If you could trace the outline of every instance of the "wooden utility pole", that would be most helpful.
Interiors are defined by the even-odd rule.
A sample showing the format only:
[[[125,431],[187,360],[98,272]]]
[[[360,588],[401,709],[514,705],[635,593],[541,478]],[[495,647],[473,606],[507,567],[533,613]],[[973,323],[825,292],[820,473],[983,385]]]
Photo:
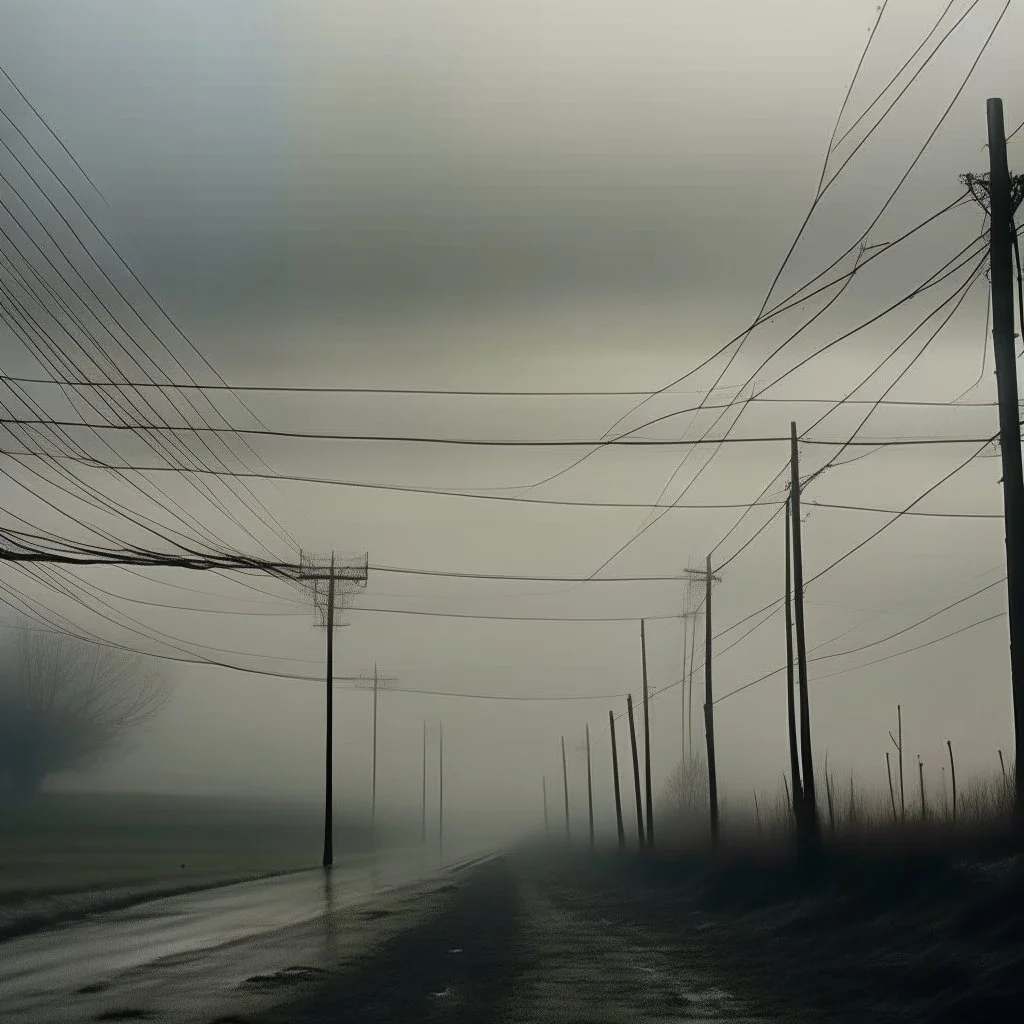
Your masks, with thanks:
[[[642,684],[643,688],[644,722],[644,744],[646,815],[646,842],[648,847],[653,847],[654,842],[653,823],[653,805],[651,765],[649,698],[645,632],[645,621],[641,619]]]
[[[326,689],[326,729],[325,752],[325,808],[322,865],[327,868],[333,864],[333,676],[333,653],[335,594],[334,557],[332,552],[328,588],[327,606]]]
[[[787,497],[785,513],[786,536],[785,547],[786,566],[785,571],[785,619],[787,670],[786,674],[788,734],[791,772],[791,783],[794,820],[800,828],[802,808],[802,789],[798,754],[794,686],[795,682],[792,626],[791,577],[791,539],[790,505]]]
[[[923,772],[923,762],[918,754],[918,760],[920,787],[921,817],[923,821],[927,819],[927,812],[925,796],[925,790]]]
[[[639,764],[632,696],[627,694],[627,709],[632,757],[639,848],[643,850],[645,846],[645,841],[641,787]]]
[[[444,795],[443,776],[443,721],[439,726],[439,830],[438,834],[439,850],[439,863],[443,865],[443,855],[444,851],[443,838]]]
[[[705,586],[705,698],[704,710],[708,773],[711,838],[713,845],[717,847],[719,838],[719,816],[714,736],[712,674],[712,620],[711,597],[712,583],[711,558],[709,554],[706,559]]]
[[[951,771],[952,799],[952,819],[955,824],[957,813],[957,789],[954,759],[952,749],[951,740],[947,740],[947,745],[949,756]]]
[[[427,757],[427,725],[425,720],[423,724],[422,745],[422,786],[421,809],[421,845],[426,846],[426,779]]]
[[[372,761],[371,784],[371,826],[375,828],[376,788],[377,746],[377,712],[379,681],[377,666],[375,662],[373,677],[373,716],[372,739]]]
[[[902,718],[901,705],[897,704],[898,725],[897,736],[894,737],[890,729],[889,733],[890,739],[893,743],[898,755],[898,767],[900,794],[900,817],[901,821],[905,821],[905,795],[903,765],[902,724]]]
[[[544,809],[544,830],[546,839],[549,835],[549,828],[548,809],[546,793],[546,777],[542,775],[542,790]]]
[[[618,845],[621,850],[625,844],[625,839],[622,814],[619,771],[615,727],[615,719],[613,711],[609,710],[609,722],[611,741],[612,760],[617,834]]]
[[[386,677],[379,674],[378,668],[375,663],[372,677],[356,677],[356,687],[362,689],[372,689],[373,695],[372,720],[372,754],[371,777],[371,825],[375,826],[376,809],[377,749],[378,694],[381,689],[393,689],[399,681],[394,677]]]
[[[805,822],[805,837],[816,846],[820,835],[816,799],[810,723],[807,660],[804,612],[804,595],[800,502],[799,460],[796,423],[791,421],[791,472],[790,493],[795,624],[800,703],[800,725],[802,780],[802,805]]]
[[[324,833],[322,865],[327,868],[333,864],[333,686],[334,682],[333,661],[336,602],[336,583],[340,580],[356,586],[365,585],[368,578],[368,556],[339,565],[333,551],[328,566],[300,551],[300,569],[294,581],[313,598],[314,608],[327,632],[326,667],[325,794]]]
[[[688,726],[688,748],[691,753],[691,760],[693,760],[693,683],[695,652],[695,641],[699,617],[699,613],[694,611],[690,637],[689,676],[687,685],[688,697],[688,708],[687,712]]]
[[[987,184],[969,176],[968,183],[977,198],[974,185],[987,185],[990,217],[990,265],[993,348],[998,397],[1007,572],[1011,677],[1015,741],[1014,816],[1018,827],[1024,829],[1024,473],[1021,460],[1021,442],[1015,348],[1012,255],[1014,205],[1020,201],[1021,182],[1011,178],[1008,166],[1002,99],[990,98],[987,102],[987,121],[990,168]]]
[[[564,808],[565,820],[565,830],[567,843],[571,839],[570,826],[569,798],[568,793],[565,741],[564,736],[561,739],[561,746],[563,777]]]
[[[595,844],[593,803],[591,751],[590,743],[589,724],[586,724],[585,734],[586,738],[587,785],[588,799],[589,835],[589,842],[592,850]]]
[[[684,612],[682,619],[683,623],[682,656],[682,671],[680,688],[681,698],[681,756],[680,763],[682,773],[685,769],[687,749],[686,740],[686,690],[687,668],[687,651],[688,615]]]
[[[887,750],[885,756],[886,760],[887,776],[890,794],[892,809],[894,817],[894,822],[898,820],[897,812],[894,794],[890,761],[890,755]]]

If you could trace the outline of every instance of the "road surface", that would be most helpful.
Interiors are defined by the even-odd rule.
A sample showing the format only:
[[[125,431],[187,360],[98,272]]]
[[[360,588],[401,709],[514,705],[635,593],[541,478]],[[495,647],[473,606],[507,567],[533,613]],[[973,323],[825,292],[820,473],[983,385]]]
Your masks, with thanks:
[[[198,1024],[327,1024],[331,1022],[470,1022],[623,1024],[640,1020],[753,1022],[766,1019],[752,1016],[735,997],[703,979],[698,965],[681,970],[665,942],[594,917],[593,908],[573,907],[571,896],[551,891],[519,860],[498,856],[414,881],[417,869],[407,862],[381,866],[374,877],[360,870],[336,870],[329,886],[320,871],[151,902],[67,927],[0,944],[0,1018],[7,1024],[50,1024],[116,1020]]]
[[[152,1019],[194,1021],[219,1001],[236,1006],[238,987],[252,977],[285,969],[297,961],[322,971],[337,962],[341,939],[370,941],[373,922],[391,916],[392,911],[360,918],[354,909],[387,891],[393,900],[430,894],[431,883],[410,886],[432,869],[418,853],[385,856],[374,864],[307,871],[149,901],[0,943],[0,1019],[5,1023],[45,1024],[98,1019]],[[403,906],[400,916],[415,921],[412,909]],[[133,1017],[127,1011],[140,1008],[140,999],[146,1014]]]

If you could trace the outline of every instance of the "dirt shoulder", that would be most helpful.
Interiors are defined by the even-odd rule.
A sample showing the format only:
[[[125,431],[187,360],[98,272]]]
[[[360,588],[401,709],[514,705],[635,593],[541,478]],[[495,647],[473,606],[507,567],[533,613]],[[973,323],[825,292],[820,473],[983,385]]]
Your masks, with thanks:
[[[680,972],[695,972],[738,993],[761,1013],[776,1019],[954,1024],[1016,1019],[1024,994],[1024,878],[1017,860],[955,865],[917,863],[881,868],[854,876],[823,878],[812,891],[802,890],[778,872],[736,869],[711,877],[691,871],[645,871],[633,865],[625,870],[613,860],[599,863],[566,862],[537,869],[545,897],[589,918],[595,926],[660,940]]]

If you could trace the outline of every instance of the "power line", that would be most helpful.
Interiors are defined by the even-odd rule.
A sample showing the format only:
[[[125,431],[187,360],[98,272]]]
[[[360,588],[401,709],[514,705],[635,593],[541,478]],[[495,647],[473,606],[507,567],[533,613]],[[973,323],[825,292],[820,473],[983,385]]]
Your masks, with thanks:
[[[140,656],[154,658],[164,661],[222,668],[245,674],[296,681],[323,683],[322,677],[293,673],[288,673],[242,666],[207,658],[192,658],[142,651],[120,644],[62,629],[49,628],[37,631],[71,636],[82,641]],[[597,700],[618,700],[626,694],[549,694],[537,695],[444,691],[403,686],[399,692],[429,696],[483,700],[537,702]],[[19,629],[33,628],[20,625],[0,622],[0,628]],[[334,682],[353,681],[359,677],[335,675]],[[351,686],[352,692],[357,692],[359,688]],[[0,581],[0,589],[5,586]]]
[[[590,439],[492,439],[398,435],[350,434],[269,429],[233,429],[229,432],[247,435],[297,439],[360,442],[384,442],[439,445],[498,447],[591,447],[595,446],[690,447],[705,445],[764,443],[778,443],[788,439],[788,435],[685,439],[663,439],[624,437],[603,442]],[[93,431],[126,431],[134,433],[224,433],[224,428],[181,426],[159,426],[147,424],[97,423],[82,421],[18,417],[0,417],[0,427],[12,424],[22,427],[84,428]],[[802,437],[801,443],[809,445],[907,446],[941,444],[976,443],[979,439],[974,437],[962,438],[925,437],[921,438],[869,439],[858,441],[834,440]],[[228,470],[217,475],[232,476],[232,471]],[[178,467],[161,467],[177,471]],[[265,477],[273,480],[274,473]]]

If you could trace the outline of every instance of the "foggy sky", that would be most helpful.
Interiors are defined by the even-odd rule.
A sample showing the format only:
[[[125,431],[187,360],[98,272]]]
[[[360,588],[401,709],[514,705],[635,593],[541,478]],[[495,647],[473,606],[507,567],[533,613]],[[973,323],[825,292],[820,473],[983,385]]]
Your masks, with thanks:
[[[814,194],[832,125],[875,15],[875,3],[556,0],[533,6],[497,2],[77,3],[7,3],[0,61],[52,124],[110,202],[82,193],[140,276],[230,382],[513,389],[651,389],[682,375],[749,323]],[[418,808],[421,721],[444,719],[450,806],[469,814],[498,803],[515,819],[539,823],[541,773],[557,808],[560,735],[579,742],[588,720],[595,745],[595,799],[608,812],[607,711],[625,700],[537,703],[428,697],[415,689],[492,694],[617,694],[640,690],[637,623],[511,623],[375,614],[351,609],[337,640],[338,674],[382,670],[401,677],[401,691],[380,699],[381,803]],[[571,577],[591,573],[645,521],[643,511],[529,506],[367,490],[252,484],[305,550],[368,552],[374,565]],[[1006,624],[991,623],[917,653],[814,684],[820,676],[913,645],[1003,608],[999,587],[902,639],[812,671],[812,717],[819,759],[881,787],[886,735],[902,702],[908,750],[936,772],[950,737],[967,773],[996,767],[996,747],[1011,748]],[[179,685],[173,706],[134,749],[92,777],[109,786],[316,793],[321,783],[322,686],[189,666],[168,666]],[[865,622],[827,651],[876,640],[1000,576],[1004,553],[998,520],[906,519],[808,590],[809,645]],[[281,429],[484,437],[597,437],[632,406],[631,399],[246,396],[263,421]],[[1002,4],[983,4],[827,195],[776,294],[779,298],[840,255],[876,215],[954,92]],[[527,486],[576,460],[577,449],[468,449],[267,440],[258,449],[277,471],[368,482],[476,490]],[[325,639],[297,594],[264,580],[265,599],[228,581],[166,572],[147,576],[221,597],[223,608],[278,613],[257,618],[122,604],[126,612],[185,641],[244,653],[224,661],[319,676]],[[451,581],[376,573],[359,605],[491,614],[642,617],[678,614],[685,596],[682,583],[557,584]],[[957,197],[961,171],[984,169],[984,98],[1001,94],[1011,129],[1024,114],[1012,43],[1021,15],[1014,10],[909,183],[867,240],[883,243]],[[757,377],[766,382],[918,284],[978,233],[980,211],[967,207],[863,272],[838,304]],[[782,676],[717,706],[719,771],[730,802],[773,787],[786,762]],[[900,508],[969,454],[969,447],[890,449],[825,475],[807,499]],[[532,497],[653,502],[683,454],[673,449],[607,449]],[[790,398],[842,397],[945,292],[937,292],[812,361],[773,393]],[[974,381],[980,368],[987,297],[982,283],[892,397],[950,400]],[[673,573],[700,562],[736,519],[736,511],[673,510],[609,567],[610,575]],[[713,599],[716,628],[730,624],[781,593],[782,525],[778,521],[729,568]],[[784,444],[725,447],[685,501],[750,502],[787,458]],[[929,1],[888,11],[849,107],[856,117],[914,47],[944,4]],[[997,428],[994,409],[879,410],[864,436],[988,436]],[[337,784],[346,795],[368,796],[370,696],[344,691],[337,698]],[[882,523],[875,514],[811,508],[804,538],[809,577]],[[721,693],[780,665],[786,651],[778,618],[713,663]],[[979,459],[920,507],[971,512],[1000,510],[997,461]],[[107,569],[80,573],[100,587],[147,601],[213,606],[217,601]],[[660,781],[679,759],[679,688],[652,704],[654,767]],[[817,305],[760,328],[721,384],[737,386]],[[681,624],[657,619],[647,628],[652,688],[679,677]],[[780,436],[825,408],[783,403],[746,409],[735,433]],[[646,405],[627,425],[698,403],[722,362]],[[697,437],[713,414],[673,419],[643,436]],[[920,336],[857,397],[877,397],[928,335]],[[859,422],[864,407],[836,412],[814,434],[839,439]],[[720,550],[729,556],[771,512],[754,513]],[[5,336],[4,367],[32,372],[32,362]],[[710,451],[692,454],[666,497],[673,499]],[[204,504],[164,475],[158,481],[199,515]],[[580,762],[572,764],[574,808],[586,808]],[[78,609],[76,620],[113,638],[117,630]],[[253,425],[235,403],[217,400],[236,426]],[[238,547],[254,546],[223,520],[214,527]],[[832,449],[804,447],[812,470]],[[995,397],[990,372],[972,399]]]

